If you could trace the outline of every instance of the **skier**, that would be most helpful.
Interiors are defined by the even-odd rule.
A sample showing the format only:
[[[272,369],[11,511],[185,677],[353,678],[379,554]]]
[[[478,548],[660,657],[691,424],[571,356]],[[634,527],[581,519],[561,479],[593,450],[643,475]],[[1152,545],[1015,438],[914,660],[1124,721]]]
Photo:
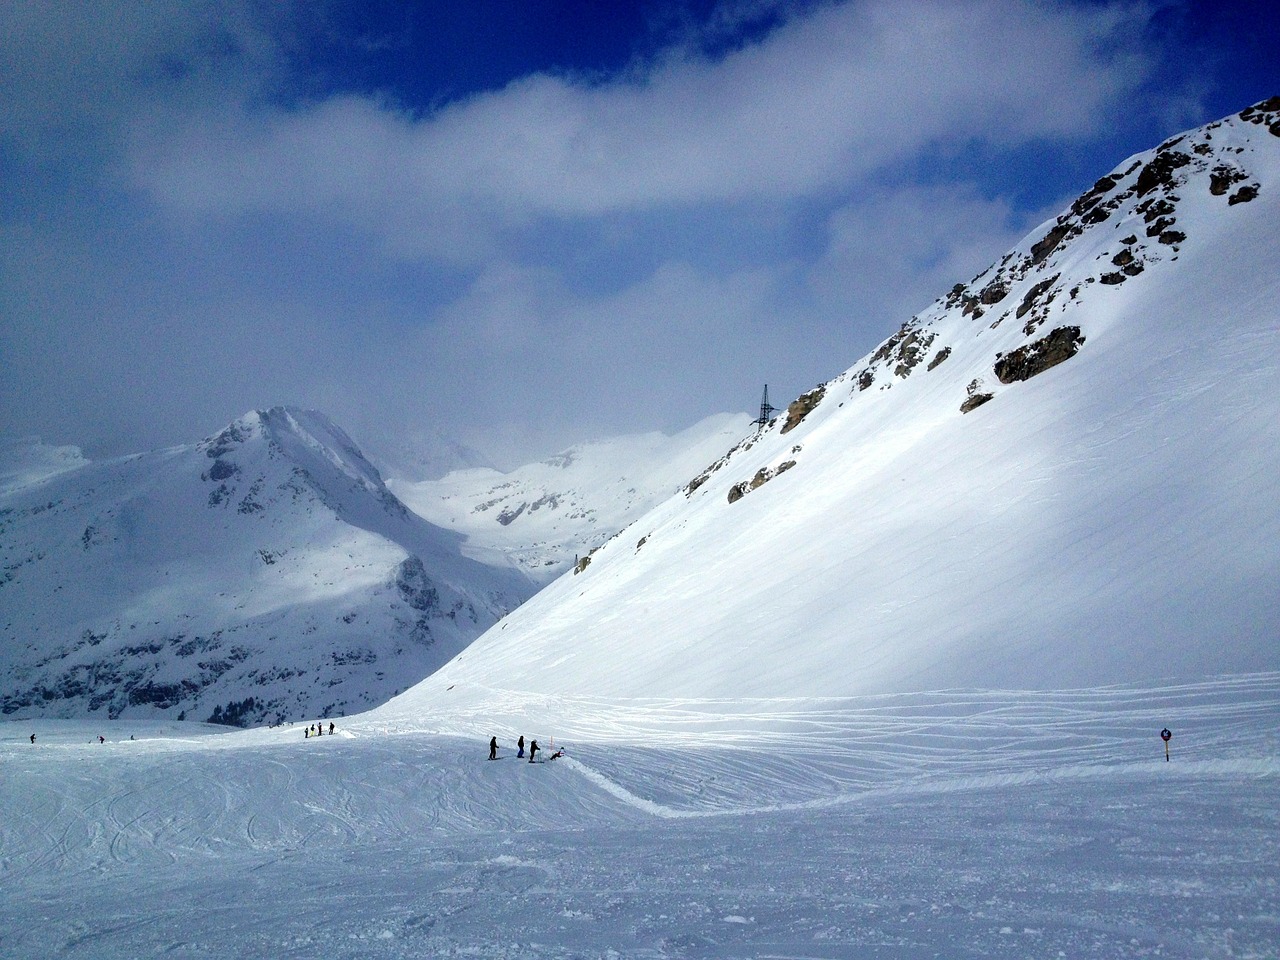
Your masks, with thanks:
[[[308,739],[310,736],[311,728],[309,727],[304,729],[304,739]]]
[[[530,741],[529,760],[530,763],[535,762],[535,756],[539,749],[536,739]]]
[[[524,759],[525,743],[523,735],[521,735],[518,740],[517,744],[518,748],[517,759]]]
[[[497,756],[498,744],[495,736],[491,738],[489,746],[489,760],[496,760]]]
[[[554,760],[563,757],[564,755],[563,749],[556,750],[556,751],[548,757],[548,761]]]
[[[334,731],[335,727],[334,722],[331,721],[329,725],[329,734],[330,736],[334,735]]]
[[[33,732],[30,736],[30,741],[33,746],[36,740],[36,736]]]
[[[105,737],[98,735],[98,740],[100,744],[104,744],[105,742]]]

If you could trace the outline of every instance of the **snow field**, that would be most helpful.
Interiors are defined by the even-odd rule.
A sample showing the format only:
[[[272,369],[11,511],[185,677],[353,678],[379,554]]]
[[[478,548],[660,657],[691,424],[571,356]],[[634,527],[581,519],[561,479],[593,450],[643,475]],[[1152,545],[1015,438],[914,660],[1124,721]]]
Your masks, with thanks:
[[[518,760],[503,724],[518,723],[550,753],[550,737],[517,713],[495,718],[503,759],[486,762],[488,730],[463,712],[413,720],[389,709],[338,721],[340,736],[303,740],[300,726],[216,734],[201,726],[41,721],[0,726],[4,816],[0,823],[0,957],[813,957],[1275,957],[1280,938],[1279,673],[1188,683],[1051,692],[955,692],[794,702],[565,703],[545,714],[568,758],[534,765]],[[1158,730],[1173,729],[1172,762],[1165,763]]]

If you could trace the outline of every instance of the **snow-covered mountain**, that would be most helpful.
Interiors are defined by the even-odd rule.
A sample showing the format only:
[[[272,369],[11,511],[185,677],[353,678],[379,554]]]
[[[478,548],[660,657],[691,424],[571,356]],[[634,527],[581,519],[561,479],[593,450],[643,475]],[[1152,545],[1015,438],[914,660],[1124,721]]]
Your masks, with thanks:
[[[15,439],[0,439],[0,496],[5,496],[23,487],[58,474],[84,466],[87,462],[79,448],[74,446],[55,446],[43,443],[37,436]]]
[[[543,716],[566,697],[814,697],[958,687],[1055,688],[1280,668],[1280,178],[1279,97],[1130,157],[969,284],[959,284],[846,372],[798,398],[757,437],[749,437],[602,549],[580,573],[557,580],[413,691],[378,711],[388,717],[419,715],[445,702],[485,717],[521,710]]]
[[[705,465],[715,460],[753,429],[746,414],[718,414],[670,437],[656,431],[578,444],[556,456],[504,474],[492,469],[457,470],[438,480],[415,482],[388,480],[388,486],[405,503],[430,522],[466,536],[463,549],[468,556],[497,565],[516,564],[530,576],[545,584],[665,499]]]
[[[229,722],[254,722],[351,712],[384,700],[422,678],[533,592],[533,584],[517,570],[483,565],[460,556],[458,535],[431,526],[399,503],[349,438],[321,414],[279,407],[247,415],[199,444],[90,464],[64,450],[41,454],[32,446],[9,457],[16,465],[0,505],[0,709],[6,716],[161,716]]]
[[[453,471],[484,468],[493,470],[493,464],[480,452],[460,441],[429,427],[413,426],[397,430],[389,424],[383,430],[371,436],[362,435],[360,446],[367,459],[376,465],[386,481],[415,481],[440,478]]]

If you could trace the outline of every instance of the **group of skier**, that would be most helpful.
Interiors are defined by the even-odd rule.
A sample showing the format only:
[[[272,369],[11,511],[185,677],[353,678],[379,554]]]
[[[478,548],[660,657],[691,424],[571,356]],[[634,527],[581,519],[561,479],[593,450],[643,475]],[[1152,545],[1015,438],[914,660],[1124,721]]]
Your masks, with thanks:
[[[529,743],[529,751],[528,762],[534,763],[536,755],[541,750],[536,739],[532,739]],[[498,742],[495,735],[489,742],[489,760],[498,760]],[[517,741],[517,759],[525,759],[525,739],[522,734]],[[563,750],[556,750],[548,759],[553,760],[563,756]]]
[[[324,735],[324,728],[323,721],[319,723],[313,724],[304,730],[304,739],[314,736],[320,736]],[[328,733],[331,737],[335,732],[335,724],[331,721],[328,726]]]

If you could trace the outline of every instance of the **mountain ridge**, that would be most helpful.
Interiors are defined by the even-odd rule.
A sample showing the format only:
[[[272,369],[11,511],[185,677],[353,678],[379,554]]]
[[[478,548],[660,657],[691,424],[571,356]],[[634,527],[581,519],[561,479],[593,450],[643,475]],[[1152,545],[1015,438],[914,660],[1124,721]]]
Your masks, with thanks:
[[[476,713],[579,696],[683,698],[833,696],[955,687],[1041,688],[1276,669],[1278,559],[1264,546],[1280,534],[1280,453],[1279,284],[1280,99],[1273,99],[1130,157],[970,283],[957,285],[847,371],[810,391],[597,553],[581,573],[553,584],[422,684],[380,710],[384,716],[468,700]]]

